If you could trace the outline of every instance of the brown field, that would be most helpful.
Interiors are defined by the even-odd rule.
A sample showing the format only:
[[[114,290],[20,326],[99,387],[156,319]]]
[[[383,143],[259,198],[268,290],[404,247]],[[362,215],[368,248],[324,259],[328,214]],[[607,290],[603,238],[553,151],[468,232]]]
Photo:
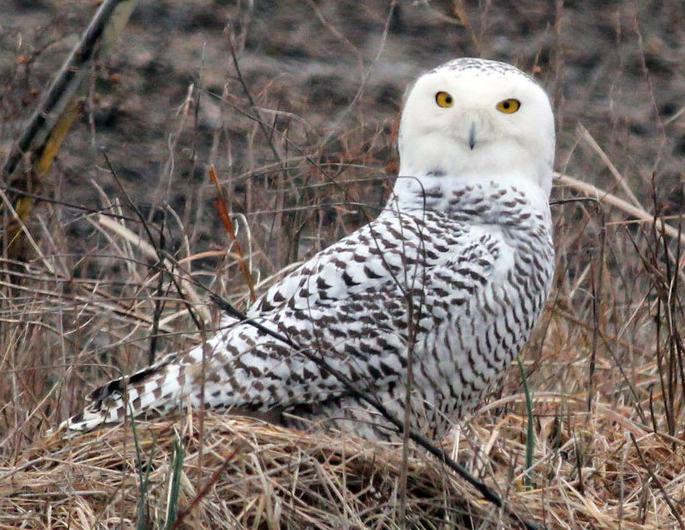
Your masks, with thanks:
[[[21,261],[0,255],[0,528],[328,528],[519,528],[507,509],[542,529],[685,529],[685,235],[679,233],[685,210],[685,7],[681,0],[547,2],[403,1],[294,1],[166,0],[140,3],[110,59],[97,65],[83,110],[48,174],[30,187],[40,197],[25,228],[31,236]],[[441,445],[506,501],[507,510],[496,509],[443,464],[415,447],[404,461],[401,448],[371,444],[355,438],[286,430],[253,420],[208,413],[110,428],[67,439],[47,431],[80,409],[89,388],[146,364],[150,356],[190,347],[203,339],[188,309],[209,330],[220,312],[208,299],[209,290],[244,308],[250,292],[239,267],[240,253],[223,226],[207,168],[215,166],[259,292],[283,270],[357,228],[383,204],[397,171],[396,132],[404,88],[422,71],[451,58],[468,55],[504,60],[534,74],[551,95],[557,118],[557,183],[553,192],[557,262],[555,287],[535,336],[520,358],[533,408],[528,412],[522,372],[514,365],[503,385]],[[0,10],[0,159],[4,159],[46,86],[96,10],[94,0],[3,0]],[[160,267],[153,246],[163,249],[169,259]]]

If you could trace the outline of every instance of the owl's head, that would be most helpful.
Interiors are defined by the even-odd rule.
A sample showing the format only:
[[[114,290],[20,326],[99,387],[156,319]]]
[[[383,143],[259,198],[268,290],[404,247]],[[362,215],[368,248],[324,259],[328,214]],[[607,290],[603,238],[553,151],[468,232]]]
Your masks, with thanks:
[[[554,119],[549,99],[544,90],[530,77],[513,66],[500,62],[469,58],[464,58],[449,62],[421,76],[412,87],[406,99],[401,120],[399,140],[400,160],[400,176],[442,175],[450,179],[499,179],[525,181],[538,185],[548,195],[551,189],[555,142]]]

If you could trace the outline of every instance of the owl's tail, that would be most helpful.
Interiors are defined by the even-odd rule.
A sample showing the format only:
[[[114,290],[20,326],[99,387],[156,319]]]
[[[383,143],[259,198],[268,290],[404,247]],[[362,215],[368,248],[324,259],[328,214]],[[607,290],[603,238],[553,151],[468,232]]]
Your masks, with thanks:
[[[156,363],[130,375],[113,380],[93,390],[86,398],[88,403],[82,412],[68,419],[60,425],[60,429],[75,431],[89,431],[103,424],[123,422],[126,417],[136,417],[153,413],[165,413],[177,406],[181,402],[184,392],[183,375],[186,367],[179,363],[177,354],[170,354]]]

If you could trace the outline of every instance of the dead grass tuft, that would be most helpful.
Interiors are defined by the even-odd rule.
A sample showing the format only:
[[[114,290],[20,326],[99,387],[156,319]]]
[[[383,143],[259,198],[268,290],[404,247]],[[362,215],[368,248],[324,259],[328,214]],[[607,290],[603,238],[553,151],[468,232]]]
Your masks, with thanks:
[[[178,437],[184,448],[183,468],[176,476],[180,486],[178,504],[179,528],[398,528],[397,512],[402,456],[399,447],[375,445],[353,437],[306,433],[278,428],[257,420],[206,413],[202,443],[193,417],[136,424],[135,437],[130,425],[101,430],[66,440],[58,434],[39,440],[8,466],[0,467],[0,527],[89,529],[115,527],[164,528],[170,502],[169,489],[173,480],[174,442]],[[521,516],[553,528],[615,528],[618,520],[625,529],[659,529],[672,528],[677,516],[684,517],[683,496],[685,489],[685,439],[651,433],[630,419],[630,412],[598,401],[590,414],[582,413],[583,400],[561,395],[537,395],[537,405],[548,412],[536,427],[537,444],[534,467],[529,472],[534,487],[524,487],[525,418],[514,412],[498,417],[482,415],[450,441],[453,453],[475,473],[480,475],[505,497],[510,507]],[[411,528],[507,528],[517,526],[488,505],[437,462],[415,452],[408,462],[407,516]],[[517,394],[506,401],[522,409],[524,397]]]

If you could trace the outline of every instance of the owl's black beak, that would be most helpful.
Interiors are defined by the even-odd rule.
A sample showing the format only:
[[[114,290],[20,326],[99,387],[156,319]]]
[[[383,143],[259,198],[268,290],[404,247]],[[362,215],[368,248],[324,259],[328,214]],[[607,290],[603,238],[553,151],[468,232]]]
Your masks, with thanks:
[[[471,150],[473,150],[475,146],[476,140],[476,126],[474,122],[472,122],[472,123],[469,130],[469,146]]]

